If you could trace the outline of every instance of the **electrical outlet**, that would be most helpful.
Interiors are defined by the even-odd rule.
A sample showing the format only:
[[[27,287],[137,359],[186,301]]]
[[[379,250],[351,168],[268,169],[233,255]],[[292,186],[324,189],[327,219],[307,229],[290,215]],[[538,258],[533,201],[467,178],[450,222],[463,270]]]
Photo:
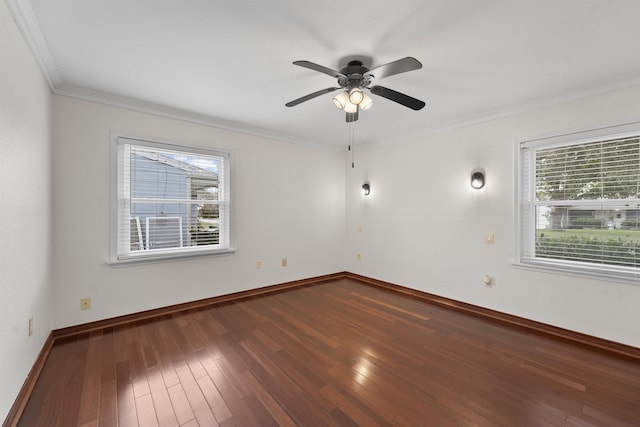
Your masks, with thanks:
[[[31,336],[33,335],[33,317],[30,317],[28,320],[28,335]]]
[[[484,283],[486,287],[490,287],[492,286],[494,281],[492,276],[490,275],[484,275]]]
[[[288,263],[288,262],[287,258],[282,258],[282,267],[287,267]]]
[[[91,308],[91,298],[81,298],[80,301],[80,309],[83,310],[87,310]]]
[[[256,269],[261,269],[262,267],[262,262],[261,260],[257,260],[256,263]]]

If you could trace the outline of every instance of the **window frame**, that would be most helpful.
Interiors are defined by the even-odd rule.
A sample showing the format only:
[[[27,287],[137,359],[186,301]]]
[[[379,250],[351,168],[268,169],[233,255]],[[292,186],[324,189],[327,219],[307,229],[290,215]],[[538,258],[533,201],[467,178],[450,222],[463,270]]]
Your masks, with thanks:
[[[515,141],[514,175],[515,179],[514,191],[515,217],[514,244],[515,242],[513,266],[536,271],[542,271],[566,275],[640,285],[640,268],[630,267],[621,267],[610,264],[604,264],[535,257],[535,247],[526,249],[524,245],[535,245],[536,222],[535,207],[535,189],[536,185],[535,160],[535,155],[529,156],[528,163],[530,181],[526,182],[524,174],[525,150],[532,148],[540,150],[622,138],[640,135],[640,122],[632,122],[583,131],[578,131],[519,140]],[[609,203],[605,200],[598,200],[603,206]],[[529,251],[533,256],[526,256]],[[524,193],[531,191],[528,196]]]
[[[143,138],[122,133],[110,132],[110,217],[109,238],[110,246],[108,263],[114,265],[147,262],[169,261],[179,259],[205,256],[228,255],[234,253],[233,211],[231,185],[232,156],[230,151],[225,150],[196,147],[156,138]],[[226,205],[226,210],[225,218],[220,217],[220,245],[185,246],[172,248],[157,249],[123,253],[119,251],[119,245],[124,246],[126,242],[119,242],[120,228],[121,221],[119,209],[120,204],[119,195],[119,182],[120,176],[119,151],[120,147],[125,144],[171,151],[178,151],[189,154],[213,156],[222,158],[223,170],[221,178],[224,197],[219,204]],[[184,236],[183,243],[187,243],[189,238]],[[226,236],[221,235],[224,231]]]

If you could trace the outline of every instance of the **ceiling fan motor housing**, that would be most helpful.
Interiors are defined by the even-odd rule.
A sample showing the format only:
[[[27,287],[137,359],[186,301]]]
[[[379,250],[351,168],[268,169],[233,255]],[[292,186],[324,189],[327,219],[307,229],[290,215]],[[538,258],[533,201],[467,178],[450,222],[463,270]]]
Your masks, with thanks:
[[[373,76],[367,75],[365,74],[370,70],[364,66],[362,62],[357,60],[353,60],[348,63],[346,67],[342,68],[339,72],[346,77],[338,77],[338,83],[341,87],[349,89],[356,87],[362,88],[367,87],[371,84]]]

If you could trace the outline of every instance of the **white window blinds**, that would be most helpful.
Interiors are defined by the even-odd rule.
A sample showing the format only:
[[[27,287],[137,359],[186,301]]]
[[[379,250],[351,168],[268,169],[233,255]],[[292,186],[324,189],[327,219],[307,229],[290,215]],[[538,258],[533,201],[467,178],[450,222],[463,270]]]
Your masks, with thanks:
[[[180,255],[227,251],[230,247],[229,153],[187,148],[120,137],[117,140],[117,191],[116,260],[170,257]]]
[[[596,272],[638,276],[640,264],[640,126],[634,124],[588,133],[576,134],[522,143],[520,149],[520,185],[519,190],[520,254],[521,262],[545,264]]]

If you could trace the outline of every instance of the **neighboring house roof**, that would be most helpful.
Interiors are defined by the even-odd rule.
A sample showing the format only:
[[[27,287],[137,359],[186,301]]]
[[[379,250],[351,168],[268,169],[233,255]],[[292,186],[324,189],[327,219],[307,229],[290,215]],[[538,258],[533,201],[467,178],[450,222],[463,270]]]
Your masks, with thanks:
[[[184,171],[191,175],[196,175],[200,177],[208,177],[218,179],[218,174],[209,170],[192,165],[188,163],[177,160],[154,151],[143,151],[136,148],[134,155],[174,167]]]

